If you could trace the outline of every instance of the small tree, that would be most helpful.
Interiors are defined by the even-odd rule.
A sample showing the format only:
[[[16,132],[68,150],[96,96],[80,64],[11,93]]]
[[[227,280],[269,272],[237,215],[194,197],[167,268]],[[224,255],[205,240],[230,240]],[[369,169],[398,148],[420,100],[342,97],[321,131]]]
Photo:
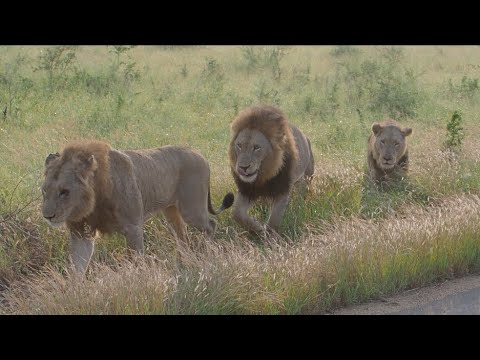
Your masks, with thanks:
[[[5,122],[7,120],[7,116],[15,118],[20,110],[20,105],[24,99],[28,96],[34,84],[32,80],[22,75],[24,71],[25,67],[29,62],[31,60],[22,54],[18,54],[13,61],[4,65],[3,70],[0,70],[0,99],[6,98],[6,103],[1,106],[0,110],[2,111],[3,119]]]
[[[140,78],[140,71],[136,69],[136,63],[128,56],[128,52],[136,46],[134,45],[129,45],[127,46],[111,46],[109,51],[115,55],[115,60],[112,65],[112,72],[115,73],[120,70],[122,70],[124,79],[126,83],[129,83]],[[129,58],[129,62],[123,61],[124,53]]]
[[[75,64],[77,46],[54,46],[43,50],[38,59],[39,61],[39,66],[33,69],[36,71],[45,71],[48,75],[48,84],[51,89],[55,82],[65,78],[67,72],[71,71]]]
[[[450,120],[447,124],[447,138],[445,142],[445,145],[447,149],[454,151],[458,150],[462,144],[465,135],[463,131],[462,122],[463,121],[461,115],[459,111],[455,111]]]

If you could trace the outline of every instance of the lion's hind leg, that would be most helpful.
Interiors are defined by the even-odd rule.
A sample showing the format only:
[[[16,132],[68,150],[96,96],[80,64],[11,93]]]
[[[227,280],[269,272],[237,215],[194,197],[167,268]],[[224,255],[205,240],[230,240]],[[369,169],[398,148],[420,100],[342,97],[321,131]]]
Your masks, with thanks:
[[[176,253],[177,261],[181,262],[183,257],[182,254],[186,251],[189,246],[189,240],[186,231],[186,225],[179,210],[176,206],[170,206],[163,210],[163,212],[167,221],[173,228],[176,241]]]
[[[209,237],[212,237],[215,231],[216,225],[216,221],[208,216],[208,212],[202,207],[191,207],[189,206],[181,208],[181,213],[186,223],[194,227]]]
[[[144,255],[144,248],[143,229],[143,225],[133,224],[123,225],[123,233],[126,238],[128,248],[133,250],[140,255]]]
[[[178,208],[174,206],[170,206],[163,210],[166,219],[172,226],[177,237],[184,242],[188,241],[186,233],[186,226],[181,214]]]
[[[200,231],[206,233],[207,236],[212,237],[214,233],[216,225],[215,220],[211,219],[208,213],[208,192],[209,184],[208,169],[207,167],[202,175],[201,171],[197,174],[188,176],[182,179],[182,190],[178,195],[178,207],[183,220],[188,224],[194,227]]]

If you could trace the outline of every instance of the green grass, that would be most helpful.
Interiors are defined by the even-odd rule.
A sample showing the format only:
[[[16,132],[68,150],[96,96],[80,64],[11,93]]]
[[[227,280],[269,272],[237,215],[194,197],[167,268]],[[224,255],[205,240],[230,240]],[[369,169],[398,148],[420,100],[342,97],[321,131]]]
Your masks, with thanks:
[[[49,47],[31,46],[2,46],[0,52],[0,111],[7,107],[6,115],[0,114],[0,287],[16,286],[17,280],[32,281],[49,267],[59,276],[50,276],[60,287],[67,262],[68,239],[65,230],[51,229],[42,221],[38,199],[45,157],[51,152],[60,151],[68,141],[81,138],[102,138],[118,149],[156,147],[169,144],[187,144],[200,151],[209,161],[212,175],[212,199],[217,207],[225,193],[236,189],[229,169],[227,153],[231,120],[245,106],[262,103],[278,105],[310,138],[316,162],[316,175],[309,189],[298,187],[293,193],[281,227],[282,239],[273,240],[272,248],[261,239],[246,233],[230,218],[230,209],[217,217],[219,224],[215,239],[237,257],[235,266],[228,260],[212,259],[201,251],[210,251],[198,237],[198,256],[207,262],[180,269],[171,266],[176,247],[161,217],[149,221],[145,227],[147,252],[157,263],[113,271],[126,255],[125,239],[117,235],[98,239],[94,256],[100,270],[92,273],[89,285],[68,285],[79,291],[94,291],[99,276],[113,281],[112,292],[124,279],[139,280],[151,271],[166,280],[181,274],[189,274],[189,280],[176,284],[176,290],[163,302],[147,297],[162,290],[152,283],[140,305],[126,289],[125,299],[107,311],[117,313],[300,313],[348,304],[428,283],[437,279],[478,270],[478,233],[476,227],[450,235],[439,235],[431,254],[422,240],[397,254],[386,253],[377,242],[367,243],[362,251],[344,258],[340,246],[327,256],[322,253],[318,268],[300,267],[297,274],[282,275],[282,266],[292,253],[320,240],[333,246],[326,237],[334,224],[358,224],[351,230],[360,232],[364,223],[391,223],[408,216],[409,212],[438,207],[450,198],[469,199],[480,193],[479,94],[477,85],[480,69],[475,65],[480,54],[478,47],[459,46],[359,47],[308,46],[302,47],[252,47],[230,46],[135,47],[116,54],[111,46],[86,46],[62,52]],[[411,165],[408,180],[392,188],[379,190],[365,179],[367,139],[371,123],[391,116],[415,130],[409,138]],[[456,110],[461,112],[464,137],[460,148],[453,153],[444,151],[448,123]],[[210,294],[197,294],[198,272],[205,268],[225,271],[212,286],[224,289]],[[264,268],[245,284],[234,280],[249,272],[242,267]],[[103,298],[99,298],[100,303],[79,305],[78,311],[85,313],[99,311]],[[54,312],[77,312],[74,307],[55,302]],[[256,207],[251,213],[264,221],[268,215],[265,207]],[[361,252],[376,254],[373,262]],[[10,289],[2,292],[9,297]],[[254,254],[253,260],[244,259]]]

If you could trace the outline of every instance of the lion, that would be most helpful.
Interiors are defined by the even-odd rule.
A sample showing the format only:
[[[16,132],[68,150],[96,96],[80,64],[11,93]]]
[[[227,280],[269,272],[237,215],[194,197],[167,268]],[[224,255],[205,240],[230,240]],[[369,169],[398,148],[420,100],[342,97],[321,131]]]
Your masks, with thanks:
[[[232,209],[233,219],[249,230],[263,235],[268,230],[278,231],[280,224],[289,201],[290,195],[293,185],[303,178],[308,185],[314,173],[314,160],[309,139],[296,126],[290,125],[287,118],[281,110],[272,106],[252,106],[241,111],[231,124],[232,137],[229,147],[229,159],[232,174],[238,190]],[[246,213],[258,198],[271,201],[271,212],[266,226],[251,217]]]
[[[57,227],[65,224],[70,233],[70,257],[76,272],[85,273],[94,250],[94,239],[96,231],[106,234],[116,232],[123,234],[126,238],[128,247],[140,254],[144,254],[143,224],[147,220],[161,210],[172,225],[178,238],[186,242],[185,223],[189,224],[210,236],[214,233],[216,221],[208,216],[207,211],[215,215],[228,208],[233,204],[234,197],[231,192],[226,195],[219,210],[213,210],[210,197],[210,171],[208,162],[197,152],[189,148],[170,145],[153,149],[131,150],[115,150],[108,143],[94,140],[73,142],[67,145],[62,152],[48,155],[45,162],[45,180],[42,186],[43,201],[42,206],[43,216],[51,226]]]
[[[413,133],[411,128],[403,128],[394,120],[390,119],[379,123],[372,123],[372,131],[368,140],[368,163],[369,175],[372,180],[378,184],[387,180],[398,179],[405,177],[408,171],[409,163],[409,157],[406,137]]]

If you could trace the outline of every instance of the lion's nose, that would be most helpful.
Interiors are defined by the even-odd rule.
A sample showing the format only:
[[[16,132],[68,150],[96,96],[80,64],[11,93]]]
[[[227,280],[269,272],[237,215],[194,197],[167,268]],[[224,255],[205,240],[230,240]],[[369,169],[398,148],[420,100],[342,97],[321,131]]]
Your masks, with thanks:
[[[45,218],[48,220],[52,220],[55,216],[56,215],[48,216],[44,215],[44,219]]]
[[[245,166],[239,166],[239,168],[245,172],[246,172],[246,170],[251,166],[249,165]]]
[[[384,155],[384,160],[387,161],[393,160],[393,157],[388,155],[386,155],[385,157]]]

